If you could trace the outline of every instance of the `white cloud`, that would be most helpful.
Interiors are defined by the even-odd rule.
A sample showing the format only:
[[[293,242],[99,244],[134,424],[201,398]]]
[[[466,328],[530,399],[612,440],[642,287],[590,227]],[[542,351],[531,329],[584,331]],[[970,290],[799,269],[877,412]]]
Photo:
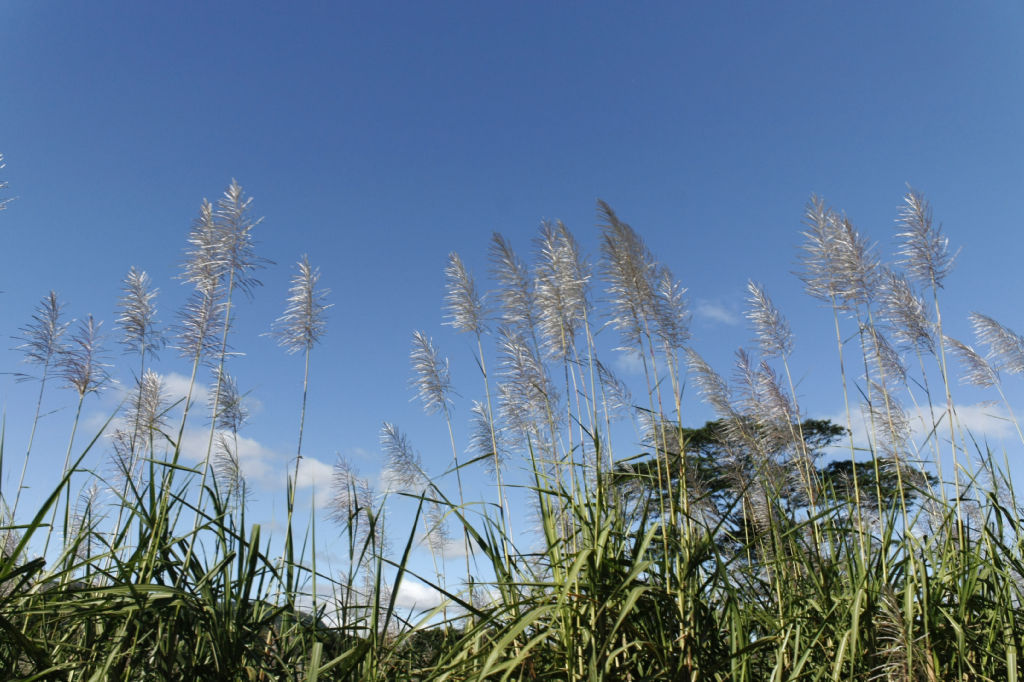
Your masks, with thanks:
[[[414,609],[431,609],[441,604],[443,596],[439,591],[432,587],[405,578],[400,583],[396,600],[396,605],[401,608]]]
[[[314,486],[318,489],[323,490],[327,489],[330,485],[333,474],[333,469],[330,465],[326,464],[315,458],[304,455],[299,464],[296,487],[300,489]]]
[[[448,530],[450,536],[445,544],[444,551],[445,562],[463,559],[466,555],[466,545],[462,527],[457,517],[453,515],[449,515],[446,519]],[[469,539],[470,550],[475,554],[481,554],[482,550],[480,546],[471,535]],[[421,544],[426,547],[426,538],[421,536]]]
[[[986,440],[995,441],[1015,437],[1016,431],[1008,411],[1002,406],[989,403],[977,403],[955,406],[957,437],[958,441],[963,436],[971,447],[968,432],[980,443]],[[949,430],[944,406],[935,406],[934,411],[925,406],[906,409],[913,441],[923,449],[930,446],[925,442],[929,438],[936,438],[943,443],[949,443]],[[866,450],[869,444],[869,425],[863,410],[851,406],[851,417],[854,447]],[[846,413],[840,413],[829,418],[836,424],[847,426]],[[846,441],[837,445],[834,449],[849,449]]]
[[[694,315],[710,321],[728,325],[736,325],[740,324],[741,320],[740,316],[725,306],[719,303],[706,300],[698,300],[694,308]]]
[[[972,405],[960,406],[955,407],[957,423],[972,434],[980,441],[985,437],[996,439],[1011,437],[1016,433],[1012,420],[1007,410],[1003,406],[981,403]]]
[[[170,403],[175,403],[183,400],[187,396],[190,382],[189,377],[183,375],[175,372],[172,372],[161,377],[163,381],[164,391]],[[193,387],[192,392],[193,405],[198,404],[206,404],[209,399],[209,392],[206,386],[197,381]]]
[[[277,485],[282,475],[287,457],[268,448],[252,438],[237,435],[237,454],[242,474],[251,485]],[[201,428],[191,428],[186,430],[182,440],[181,455],[185,460],[198,463],[203,461],[210,445],[210,430]],[[234,443],[233,437],[229,435],[229,441]]]

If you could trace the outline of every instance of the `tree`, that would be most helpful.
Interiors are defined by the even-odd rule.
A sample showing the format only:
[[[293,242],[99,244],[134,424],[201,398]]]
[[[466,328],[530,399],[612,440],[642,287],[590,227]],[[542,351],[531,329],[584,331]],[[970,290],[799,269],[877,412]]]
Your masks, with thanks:
[[[897,506],[903,498],[908,506],[918,503],[927,487],[938,481],[933,475],[908,467],[889,455],[858,462],[855,469],[849,458],[825,461],[827,450],[847,433],[846,429],[826,419],[809,419],[788,428],[766,427],[747,420],[715,420],[699,428],[688,428],[652,419],[645,442],[655,453],[646,452],[618,463],[611,476],[615,487],[631,504],[638,518],[656,520],[667,506],[662,502],[671,495],[677,509],[686,508],[689,516],[717,533],[721,542],[743,542],[773,523],[791,527],[815,513],[824,513],[841,525],[848,522],[858,494],[861,508],[874,513]],[[656,456],[662,460],[660,483]]]

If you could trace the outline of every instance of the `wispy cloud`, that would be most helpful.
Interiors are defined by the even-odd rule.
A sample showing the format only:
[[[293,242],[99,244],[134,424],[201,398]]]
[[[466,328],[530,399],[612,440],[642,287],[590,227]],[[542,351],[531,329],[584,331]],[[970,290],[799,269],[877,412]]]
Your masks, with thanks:
[[[1016,431],[1009,413],[1004,407],[988,402],[954,406],[958,440],[962,435],[970,440],[968,434],[978,441],[997,441],[1016,437]],[[925,406],[908,409],[906,413],[911,430],[911,438],[922,450],[931,447],[926,441],[935,437],[944,443],[949,443],[949,428],[944,407],[936,407],[934,413]],[[867,450],[870,442],[868,420],[863,410],[854,410],[851,415],[853,442],[856,449]],[[844,412],[830,417],[834,423],[847,426],[847,419]],[[833,449],[848,449],[849,445],[846,441]]]
[[[613,362],[613,366],[618,373],[625,375],[643,375],[643,362],[641,356],[634,352],[624,350],[616,353]]]
[[[742,321],[741,316],[729,307],[716,301],[703,300],[698,299],[694,307],[694,315],[709,321],[727,325],[739,325]]]

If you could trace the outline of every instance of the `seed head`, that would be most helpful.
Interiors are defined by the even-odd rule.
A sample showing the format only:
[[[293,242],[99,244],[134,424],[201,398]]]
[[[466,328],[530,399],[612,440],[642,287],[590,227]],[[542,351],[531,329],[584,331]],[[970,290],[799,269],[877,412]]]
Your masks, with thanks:
[[[140,433],[147,433],[165,428],[165,410],[167,406],[164,391],[163,381],[159,374],[151,370],[147,370],[137,382],[135,394],[128,407],[127,414],[127,421],[133,425],[135,430]]]
[[[884,399],[878,399],[864,404],[863,409],[868,424],[871,425],[878,453],[893,458],[902,458],[906,456],[912,431],[910,421],[900,402],[882,386],[869,379],[869,384],[875,394],[884,395]]]
[[[1001,382],[997,370],[990,365],[984,358],[971,347],[953,338],[945,336],[945,340],[951,345],[964,367],[965,373],[961,379],[963,382],[984,388],[995,386]]]
[[[25,362],[42,366],[44,374],[54,360],[60,356],[64,349],[62,338],[66,331],[69,323],[60,321],[63,305],[58,302],[56,291],[50,291],[37,307],[29,324],[19,330],[21,334],[14,339],[22,342],[17,348],[23,351]],[[27,375],[17,375],[20,380],[29,379]]]
[[[201,205],[199,215],[193,223],[188,239],[187,259],[183,266],[181,279],[195,287],[179,315],[180,322],[177,331],[177,347],[183,357],[209,358],[216,350],[216,333],[221,325],[224,312],[222,279],[226,271],[221,246],[221,232],[214,218],[212,204],[205,200]]]
[[[535,271],[536,284],[534,290],[539,313],[539,327],[545,347],[553,358],[564,359],[570,356],[575,345],[575,335],[584,322],[589,307],[586,289],[590,276],[589,267],[584,261],[575,238],[561,222],[553,224],[545,222],[536,241],[538,262]]]
[[[499,402],[502,419],[519,438],[534,437],[538,434],[538,426],[549,414],[549,405],[557,403],[558,397],[548,377],[544,364],[531,347],[522,337],[510,328],[504,327],[499,330],[499,350],[503,381],[499,386]]]
[[[224,319],[225,303],[196,289],[189,297],[179,315],[180,320],[177,330],[177,347],[181,356],[188,358],[198,357],[207,360],[215,355],[218,347],[217,331],[221,328]]]
[[[934,354],[935,350],[934,325],[929,318],[927,310],[919,296],[915,293],[904,276],[889,271],[884,274],[881,300],[883,316],[892,327],[896,340],[908,347]]]
[[[536,326],[533,289],[530,276],[525,264],[521,261],[501,234],[495,232],[492,236],[490,255],[493,276],[500,286],[498,295],[501,306],[501,317],[503,324],[514,329],[523,334],[530,335]]]
[[[895,385],[902,385],[906,382],[907,369],[899,353],[892,345],[884,334],[877,328],[870,325],[867,329],[869,344],[867,351],[870,362],[869,370],[877,379],[878,384],[887,387]]]
[[[876,292],[879,274],[879,262],[873,248],[845,216],[841,216],[826,206],[820,198],[812,197],[806,208],[804,224],[808,227],[803,234],[806,239],[801,259],[804,269],[800,275],[808,293],[818,299],[834,304],[841,309],[871,301]]]
[[[497,424],[486,403],[474,400],[471,412],[472,425],[470,433],[470,451],[479,456],[485,456],[484,463],[491,475],[497,474],[496,466],[501,468],[506,458],[506,445],[504,441],[505,435],[503,429]]]
[[[246,196],[243,189],[234,179],[218,202],[213,215],[216,235],[215,242],[215,256],[223,269],[221,273],[222,278],[230,276],[232,280],[232,286],[251,298],[254,288],[262,284],[252,273],[271,261],[256,256],[253,229],[262,222],[263,218],[255,218],[250,214],[252,198]]]
[[[80,397],[101,390],[109,380],[108,365],[103,362],[104,354],[100,329],[102,322],[96,322],[90,314],[72,336],[68,345],[62,352],[58,360],[58,367],[68,386],[75,388]]]
[[[325,304],[324,300],[331,290],[318,288],[320,273],[318,268],[312,268],[305,254],[297,264],[298,272],[293,276],[284,314],[275,323],[274,335],[279,345],[285,348],[290,354],[302,351],[310,351],[326,331],[325,312],[333,304]]]
[[[129,351],[141,354],[145,352],[155,352],[163,347],[164,341],[156,326],[156,312],[155,299],[159,290],[150,288],[150,279],[147,273],[132,267],[124,280],[118,306],[121,311],[115,323],[122,331],[122,343]]]
[[[427,483],[427,478],[423,470],[421,458],[414,450],[406,435],[401,432],[393,423],[384,422],[381,430],[380,441],[385,458],[388,475],[391,480],[398,484],[401,490],[409,492],[420,492]]]
[[[641,349],[645,338],[653,326],[658,305],[656,296],[658,266],[640,236],[627,224],[620,221],[612,209],[604,201],[599,201],[598,206],[602,232],[602,266],[613,315],[611,324],[623,334],[626,348]]]
[[[754,328],[757,339],[760,345],[762,355],[766,357],[786,357],[791,353],[793,343],[792,332],[787,321],[759,284],[749,281],[748,286],[749,295],[748,300],[749,308],[746,316]]]
[[[451,252],[445,269],[446,281],[446,299],[448,324],[460,332],[470,332],[479,335],[486,331],[486,311],[482,297],[477,290],[474,281],[456,252]]]
[[[666,266],[661,266],[657,269],[658,274],[655,290],[654,323],[655,333],[666,349],[678,350],[683,348],[690,337],[689,328],[689,315],[685,299],[686,289],[674,278],[670,270]]]
[[[1024,373],[1024,338],[996,321],[992,318],[972,311],[969,316],[974,329],[975,335],[979,342],[988,346],[989,350],[988,357],[997,369],[1012,374],[1019,374]]]
[[[224,432],[218,432],[215,443],[214,474],[219,485],[224,485],[224,499],[229,500],[234,499],[243,505],[248,499],[248,488],[246,479],[243,472],[239,454],[230,436]]]
[[[720,417],[724,419],[732,419],[735,415],[735,411],[732,407],[730,391],[726,382],[696,351],[689,349],[687,355],[689,368],[694,373],[698,389],[706,400]]]
[[[805,208],[804,224],[807,229],[802,233],[805,239],[800,259],[804,269],[799,275],[809,295],[827,302],[832,302],[840,297],[842,288],[838,276],[839,271],[835,264],[839,257],[838,218],[832,209],[826,206],[820,197],[812,196]]]
[[[426,516],[426,520],[428,529],[426,535],[428,546],[433,553],[438,554],[443,552],[450,542],[451,538],[443,508],[436,502],[431,502],[428,506]]]
[[[437,349],[429,338],[417,330],[413,335],[413,348],[410,355],[414,373],[412,382],[427,414],[432,414],[449,409],[451,389],[451,383],[448,360],[441,358]]]
[[[227,266],[223,252],[223,233],[215,219],[213,205],[205,199],[201,204],[199,214],[193,222],[187,239],[186,260],[182,266],[180,278],[207,297],[216,299],[221,296],[220,288]]]
[[[595,365],[597,369],[605,407],[613,414],[629,411],[633,405],[633,400],[627,385],[623,382],[603,363],[595,359]]]
[[[941,288],[946,276],[952,269],[956,254],[950,254],[948,239],[942,235],[941,226],[934,226],[930,206],[922,194],[911,188],[904,198],[904,204],[898,222],[902,229],[896,236],[903,241],[899,250],[900,262],[910,275],[925,285]]]
[[[249,413],[244,403],[244,396],[239,392],[236,380],[224,369],[217,367],[214,371],[214,381],[210,391],[209,406],[214,416],[215,423],[218,428],[236,432],[240,430],[249,417]]]

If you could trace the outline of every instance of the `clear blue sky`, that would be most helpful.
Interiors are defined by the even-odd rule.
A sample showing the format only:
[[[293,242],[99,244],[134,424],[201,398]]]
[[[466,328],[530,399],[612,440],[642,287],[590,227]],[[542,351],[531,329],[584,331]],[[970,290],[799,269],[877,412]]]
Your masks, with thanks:
[[[260,335],[280,313],[293,263],[307,251],[332,292],[328,334],[314,353],[305,453],[329,466],[337,453],[351,456],[367,475],[376,471],[380,421],[397,421],[428,459],[447,462],[445,427],[410,402],[408,350],[414,328],[430,333],[452,359],[463,418],[479,386],[468,340],[442,326],[443,266],[452,249],[483,279],[490,233],[502,231],[525,256],[541,219],[562,219],[596,258],[595,199],[607,200],[690,290],[695,347],[725,373],[733,350],[751,337],[741,319],[746,279],[760,280],[793,321],[798,343],[794,361],[805,409],[815,417],[840,411],[836,372],[813,373],[835,357],[828,314],[806,297],[794,275],[802,209],[811,193],[821,194],[889,253],[893,224],[907,182],[927,194],[953,245],[964,247],[944,300],[952,335],[970,337],[965,315],[976,308],[1021,331],[1019,262],[1024,241],[1018,200],[1024,185],[1024,7],[1019,3],[641,3],[235,3],[52,3],[7,0],[0,5],[0,144],[11,203],[0,216],[0,337],[14,336],[49,289],[58,290],[71,318],[93,313],[112,330],[120,281],[132,264],[148,271],[161,290],[160,318],[170,324],[187,291],[176,279],[188,228],[204,196],[214,200],[235,177],[255,200],[260,254],[278,263],[259,274],[265,285],[239,307],[232,368],[259,413],[244,434],[260,444],[259,511],[280,517],[283,464],[295,443],[303,364]],[[11,489],[27,436],[34,388],[0,377],[7,418],[3,490]],[[29,477],[38,491],[59,466],[74,394],[55,390],[47,394],[46,437]],[[116,406],[115,391],[86,405],[94,426]],[[0,354],[4,372],[22,369],[9,340]],[[160,371],[188,373],[170,350],[163,352]],[[689,391],[694,424],[711,416]],[[115,352],[117,378],[130,379],[129,363]]]

